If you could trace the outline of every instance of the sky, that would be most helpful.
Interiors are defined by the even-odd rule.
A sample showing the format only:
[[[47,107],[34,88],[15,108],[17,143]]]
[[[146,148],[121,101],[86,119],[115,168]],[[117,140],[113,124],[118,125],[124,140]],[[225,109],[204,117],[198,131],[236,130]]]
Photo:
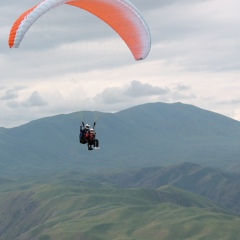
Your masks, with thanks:
[[[135,61],[128,48],[119,36],[106,24],[94,16],[82,10],[68,6],[60,6],[42,16],[28,31],[18,49],[10,49],[8,45],[8,36],[12,25],[21,14],[42,1],[36,0],[1,0],[0,9],[0,127],[10,128],[24,124],[30,121],[44,117],[84,110],[107,112],[116,112],[136,105],[153,102],[175,103],[180,102],[193,105],[240,121],[240,62],[239,58],[240,48],[240,17],[239,13],[240,0],[135,0],[131,1],[139,10],[147,23],[151,34],[152,47],[148,57],[141,61]]]

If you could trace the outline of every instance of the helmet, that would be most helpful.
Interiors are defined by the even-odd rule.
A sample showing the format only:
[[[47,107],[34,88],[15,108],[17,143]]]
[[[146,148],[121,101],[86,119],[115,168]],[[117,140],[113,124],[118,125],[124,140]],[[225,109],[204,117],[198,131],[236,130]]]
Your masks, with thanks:
[[[87,123],[85,126],[86,129],[89,129],[90,127],[89,123],[88,125]]]
[[[92,128],[91,127],[90,132],[94,133],[94,129]]]

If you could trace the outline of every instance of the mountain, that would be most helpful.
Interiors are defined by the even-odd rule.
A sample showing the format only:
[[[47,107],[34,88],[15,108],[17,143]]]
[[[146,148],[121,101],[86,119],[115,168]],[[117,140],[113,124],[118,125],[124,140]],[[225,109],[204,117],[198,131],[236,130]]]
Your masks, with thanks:
[[[29,180],[21,179],[0,185],[0,240],[70,240],[108,240],[112,239],[143,240],[147,239],[156,240],[165,240],[176,239],[180,240],[191,239],[238,239],[240,232],[239,228],[240,218],[237,214],[205,198],[196,195],[192,193],[172,186],[166,185],[157,189],[137,188],[128,189],[117,187],[113,184],[103,182],[93,175],[83,176],[76,172],[42,178],[37,178]]]
[[[98,113],[100,117],[96,125],[97,135],[100,141],[101,150],[88,152],[86,145],[80,145],[78,139],[80,119],[81,113],[66,114],[37,120],[18,127],[8,129],[0,128],[0,170],[1,176],[15,177],[13,176],[35,175],[62,171],[77,170],[84,172],[89,171],[107,171],[117,169],[126,169],[138,167],[168,165],[181,162],[192,162],[210,166],[216,166],[220,168],[239,169],[240,141],[240,123],[227,117],[189,105],[178,103],[171,104],[157,103],[151,103],[138,106],[112,114],[108,113]],[[95,114],[87,111],[83,117],[91,123]]]
[[[240,213],[240,174],[226,171],[210,167],[202,166],[198,164],[190,163],[185,163],[177,164],[166,167],[153,167],[143,168],[136,170],[132,170],[111,174],[108,177],[105,181],[124,188],[138,188],[157,189],[162,186],[169,185],[177,187],[207,198]]]

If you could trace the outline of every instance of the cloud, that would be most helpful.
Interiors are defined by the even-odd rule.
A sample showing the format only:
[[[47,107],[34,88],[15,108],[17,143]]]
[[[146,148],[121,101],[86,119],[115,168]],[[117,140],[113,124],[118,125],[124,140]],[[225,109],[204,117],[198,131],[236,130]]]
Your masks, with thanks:
[[[240,103],[240,99],[234,99],[227,101],[223,101],[219,102],[219,104],[230,105],[239,105]]]
[[[41,107],[47,105],[47,101],[46,101],[41,97],[37,91],[34,91],[27,100],[18,102],[19,101],[11,101],[7,103],[8,106],[12,108],[20,108],[25,107],[29,108],[34,107]]]
[[[137,80],[131,82],[129,87],[123,92],[124,95],[135,98],[138,97],[142,97],[156,95],[163,95],[168,93],[170,91],[166,88],[162,88],[154,86],[151,85],[147,83],[143,84],[139,81],[135,81]]]
[[[18,96],[17,92],[12,90],[9,90],[5,92],[4,96],[3,96],[0,98],[2,101],[7,100],[11,100],[17,98]]]
[[[142,11],[145,10],[150,10],[165,7],[170,5],[179,4],[183,5],[186,4],[194,4],[200,2],[214,1],[212,0],[180,0],[182,1],[176,0],[151,0],[151,2],[147,1],[131,0],[131,1],[136,7]]]
[[[183,94],[177,91],[175,91],[171,93],[171,98],[173,101],[177,101],[189,99],[196,99],[196,95],[194,94]]]
[[[181,84],[181,83],[177,85],[175,89],[178,91],[185,91],[190,90],[191,87],[187,85]]]
[[[3,96],[1,98],[0,96],[0,100],[5,101],[6,101],[18,98],[18,94],[19,96],[18,92],[21,90],[25,89],[25,87],[19,86],[15,87],[14,87],[6,91],[5,92]]]
[[[125,101],[127,100],[123,97],[124,95],[124,90],[120,87],[114,87],[110,88],[106,88],[103,92],[99,94],[95,97],[94,96],[95,101],[97,101],[99,100],[105,104],[114,104],[120,102]]]
[[[47,102],[40,96],[38,92],[33,92],[31,95],[24,104],[25,106],[30,107],[43,106],[47,104]]]
[[[191,87],[189,85],[185,85],[181,83],[177,84],[177,86],[171,88],[155,86],[148,83],[143,83],[139,81],[135,80],[130,82],[130,84],[119,87],[113,87],[104,89],[100,94],[98,94],[94,97],[92,102],[99,103],[101,102],[105,109],[110,109],[113,111],[118,111],[132,106],[141,104],[147,102],[171,102],[191,100],[197,99],[197,96],[191,91]]]
[[[118,87],[109,87],[105,89],[100,93],[95,96],[92,100],[93,105],[101,106],[101,111],[111,111],[113,112],[125,109],[134,106],[148,102],[165,102],[170,103],[178,101],[184,102],[195,101],[198,99],[195,93],[191,92],[191,86],[180,83],[173,87],[172,88],[155,86],[148,83],[143,83],[140,81],[135,80],[126,85]]]
[[[240,6],[239,2],[235,0],[230,0],[227,2],[224,0],[217,1],[194,1],[194,5],[186,1],[184,2],[189,4],[183,4],[183,1],[169,5],[163,8],[157,8],[151,12],[150,28],[154,45],[150,54],[153,59],[162,59],[169,65],[176,66],[182,70],[190,72],[218,72],[239,70],[240,66],[239,58],[236,53],[240,51],[240,32],[236,30],[240,22],[237,10]]]
[[[106,104],[112,104],[120,102],[127,102],[135,98],[147,98],[153,96],[165,95],[170,91],[166,88],[162,88],[150,85],[151,84],[146,83],[144,84],[139,81],[134,80],[128,86],[120,87],[107,88],[101,93],[96,96],[95,99],[100,99]]]

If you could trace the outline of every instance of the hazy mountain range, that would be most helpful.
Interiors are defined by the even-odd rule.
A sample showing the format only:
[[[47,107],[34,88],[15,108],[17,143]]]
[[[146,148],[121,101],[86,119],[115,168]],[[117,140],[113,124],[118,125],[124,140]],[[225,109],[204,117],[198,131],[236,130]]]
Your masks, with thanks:
[[[220,168],[239,169],[240,143],[240,123],[227,117],[189,105],[178,103],[171,104],[157,103],[151,103],[138,106],[115,113],[98,113],[99,117],[96,127],[101,149],[89,152],[86,145],[80,145],[78,140],[79,126],[82,121],[80,117],[83,113],[75,113],[40,119],[21,126],[9,129],[0,128],[0,170],[1,176],[14,176],[46,173],[71,170],[88,171],[123,169],[148,166],[164,166],[180,162],[193,162]],[[95,113],[87,112],[83,116],[87,122],[92,123]]]
[[[133,170],[121,172],[109,175],[106,181],[110,181],[120,187],[129,188],[138,188],[157,189],[162,186],[169,185],[177,187],[207,198],[222,205],[232,209],[232,210],[240,213],[240,174],[226,171],[210,167],[207,167],[191,163],[180,163],[182,164],[177,164],[167,167],[154,167],[142,168],[138,170]]]

